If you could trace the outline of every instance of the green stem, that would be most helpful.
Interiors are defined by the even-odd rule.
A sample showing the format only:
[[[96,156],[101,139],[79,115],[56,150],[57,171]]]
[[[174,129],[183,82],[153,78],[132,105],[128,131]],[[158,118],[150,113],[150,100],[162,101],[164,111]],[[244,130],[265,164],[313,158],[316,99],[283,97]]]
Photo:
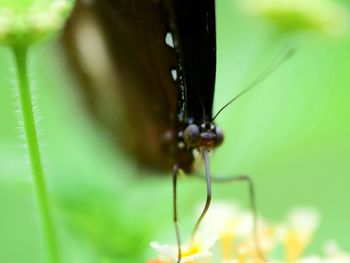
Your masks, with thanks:
[[[41,220],[44,238],[47,244],[50,262],[55,263],[59,262],[58,252],[53,221],[51,214],[48,195],[45,182],[39,147],[34,116],[29,82],[28,78],[27,57],[27,48],[18,47],[13,49],[16,65],[18,81],[18,85],[20,101],[27,144],[29,153],[30,161],[35,187]]]

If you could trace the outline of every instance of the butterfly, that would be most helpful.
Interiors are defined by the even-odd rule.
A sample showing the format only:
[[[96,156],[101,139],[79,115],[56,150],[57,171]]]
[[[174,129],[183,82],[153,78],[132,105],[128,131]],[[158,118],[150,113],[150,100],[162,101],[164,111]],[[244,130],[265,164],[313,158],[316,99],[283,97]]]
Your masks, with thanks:
[[[204,161],[207,196],[206,204],[194,228],[193,237],[211,203],[211,179],[208,153],[222,144],[224,137],[222,130],[213,122],[222,110],[265,78],[277,66],[274,65],[225,105],[217,114],[213,115],[213,104],[216,70],[216,35],[215,0],[151,0],[147,1],[137,0],[80,0],[64,33],[64,43],[72,65],[79,74],[86,102],[90,111],[111,133],[120,147],[142,166],[162,171],[172,171],[174,219],[178,248],[178,262],[181,258],[181,242],[177,212],[177,179],[180,169],[190,175],[196,168],[196,160],[201,157]],[[253,183],[248,176],[235,176],[222,181],[243,181],[248,182],[253,213],[256,214]],[[256,219],[254,215],[254,231],[256,234]]]

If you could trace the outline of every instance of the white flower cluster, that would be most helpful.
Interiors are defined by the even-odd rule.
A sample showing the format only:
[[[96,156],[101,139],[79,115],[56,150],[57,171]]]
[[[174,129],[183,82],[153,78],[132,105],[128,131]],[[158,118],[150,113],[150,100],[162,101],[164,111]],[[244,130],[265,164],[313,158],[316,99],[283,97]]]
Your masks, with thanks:
[[[333,241],[326,246],[324,257],[314,256],[303,257],[304,250],[308,246],[319,223],[319,215],[312,209],[301,208],[290,212],[285,222],[278,224],[267,223],[265,220],[259,219],[258,221],[257,236],[258,244],[256,244],[253,232],[253,222],[251,213],[240,209],[238,206],[234,206],[224,203],[213,205],[206,216],[199,232],[194,239],[189,245],[182,247],[182,252],[181,263],[211,263],[215,262],[226,263],[262,263],[266,262],[275,263],[350,263],[350,254],[342,253]],[[147,263],[170,263],[177,262],[177,246],[163,245],[153,241],[151,245],[158,253],[158,258],[155,260],[151,260]],[[282,258],[275,258],[278,250],[284,251]]]

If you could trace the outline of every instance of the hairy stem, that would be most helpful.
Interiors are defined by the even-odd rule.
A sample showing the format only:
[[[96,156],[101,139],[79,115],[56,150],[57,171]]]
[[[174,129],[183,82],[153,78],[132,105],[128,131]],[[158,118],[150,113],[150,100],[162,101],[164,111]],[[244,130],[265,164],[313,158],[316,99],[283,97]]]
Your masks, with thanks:
[[[16,68],[18,80],[18,87],[24,127],[29,154],[31,167],[35,189],[36,194],[39,207],[40,216],[44,238],[46,243],[49,255],[49,262],[54,263],[58,263],[59,261],[55,232],[52,216],[51,214],[49,201],[40,154],[36,128],[29,82],[28,78],[27,55],[27,48],[18,47],[13,49],[16,64]]]

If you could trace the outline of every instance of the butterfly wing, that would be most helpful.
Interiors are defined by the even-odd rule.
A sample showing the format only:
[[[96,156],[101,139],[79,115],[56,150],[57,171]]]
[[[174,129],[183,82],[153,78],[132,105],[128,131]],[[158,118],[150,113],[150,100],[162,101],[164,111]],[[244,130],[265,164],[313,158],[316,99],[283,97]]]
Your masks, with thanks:
[[[169,132],[174,125],[176,114],[177,92],[177,85],[171,74],[171,69],[176,66],[176,57],[171,47],[167,45],[165,39],[168,32],[169,13],[165,9],[169,7],[163,4],[161,0],[143,1],[127,0],[99,0],[86,5],[80,1],[71,20],[68,25],[64,38],[65,48],[69,54],[70,60],[81,77],[85,98],[91,111],[103,124],[107,126],[119,143],[127,152],[136,157],[140,164],[159,169],[169,169],[173,162],[168,151],[173,142]]]
[[[183,119],[190,118],[200,123],[205,119],[210,121],[212,116],[212,109],[214,93],[216,69],[216,44],[215,9],[215,0],[175,0],[173,3],[177,24],[176,32],[180,40],[180,49],[182,53],[182,61],[185,78],[186,94],[187,101],[186,106],[186,117]]]

